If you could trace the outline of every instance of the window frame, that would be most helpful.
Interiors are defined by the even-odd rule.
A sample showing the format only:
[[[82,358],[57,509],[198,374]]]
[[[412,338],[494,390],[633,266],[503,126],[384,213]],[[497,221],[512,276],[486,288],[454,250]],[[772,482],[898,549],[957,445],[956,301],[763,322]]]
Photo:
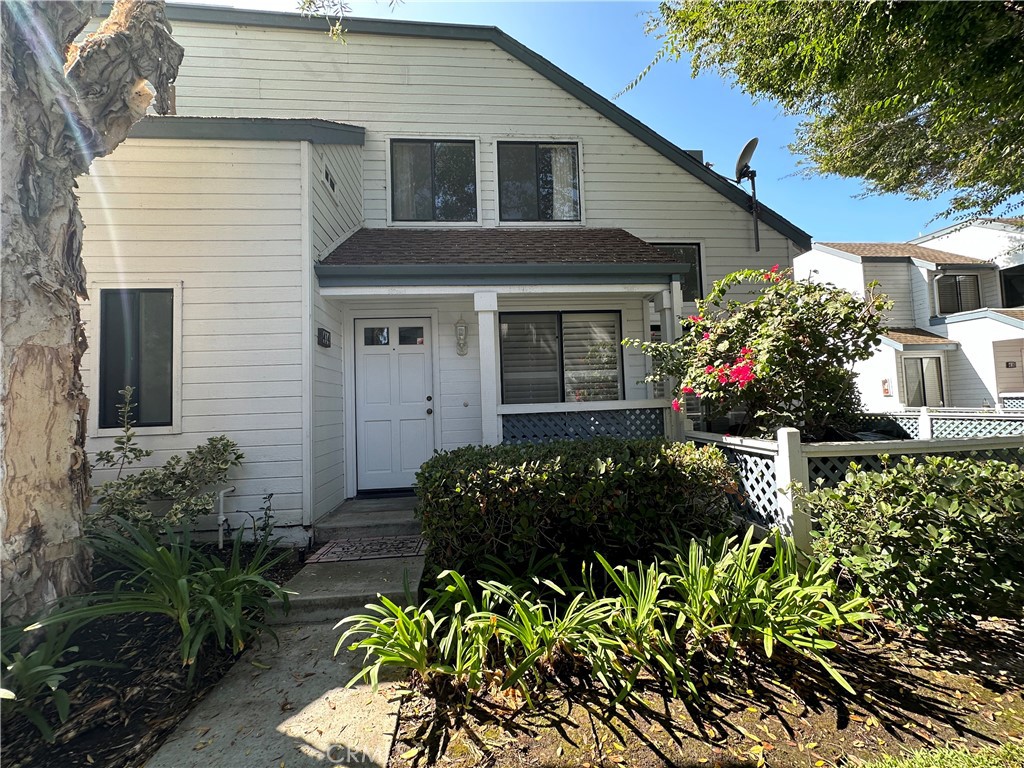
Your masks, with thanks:
[[[986,307],[986,302],[983,294],[984,284],[979,274],[974,272],[942,272],[936,276],[933,282],[933,292],[935,305],[935,315],[941,317],[966,312],[977,311]],[[957,301],[958,309],[954,312],[942,312],[939,281],[944,278],[953,278],[956,282]],[[979,306],[971,309],[963,309],[959,283],[959,278],[973,277],[976,282],[979,301]]]
[[[565,368],[562,323],[562,316],[567,315],[587,315],[602,314],[615,315],[618,325],[619,335],[623,334],[623,313],[621,309],[575,309],[573,310],[510,310],[497,312],[496,332],[498,345],[498,383],[499,407],[504,406],[518,407],[527,406],[547,406],[573,403],[577,401],[566,400],[565,385]],[[502,317],[510,315],[521,316],[556,315],[556,335],[558,343],[558,374],[560,399],[554,402],[532,403],[506,403],[504,399],[505,370],[504,363],[504,344],[501,333]],[[591,403],[624,402],[626,398],[625,391],[625,363],[623,347],[620,342],[616,347],[618,378],[618,397],[614,400],[584,401],[580,404],[584,406]]]
[[[440,227],[444,228],[465,227],[477,227],[482,225],[481,167],[480,138],[467,136],[440,136],[432,134],[423,136],[397,135],[385,137],[386,167],[386,217],[388,226],[418,228]],[[431,183],[433,188],[434,180],[433,145],[437,143],[459,143],[472,144],[474,153],[474,172],[476,219],[464,221],[416,220],[396,219],[394,197],[396,189],[393,177],[394,169],[393,146],[397,143],[426,143],[431,145]]]
[[[500,227],[580,227],[586,226],[584,154],[583,142],[580,137],[519,136],[512,138],[496,139],[493,144],[494,180],[495,189],[494,206],[494,217],[496,225]],[[577,154],[577,170],[579,194],[579,219],[571,220],[504,220],[501,214],[501,186],[499,154],[501,144],[534,145],[552,144],[557,145],[575,145]]]
[[[899,399],[904,408],[918,408],[923,407],[930,408],[951,407],[947,401],[949,391],[946,376],[946,356],[942,353],[937,354],[933,353],[918,352],[920,353],[900,353],[898,367]],[[908,361],[920,361],[923,377],[923,362],[927,359],[938,359],[939,373],[940,402],[936,405],[926,403],[922,406],[914,406],[909,404],[909,387],[906,372],[906,365]],[[928,393],[925,391],[925,399]]]
[[[172,290],[172,354],[171,399],[172,420],[170,425],[141,427],[137,426],[133,428],[138,436],[173,434],[182,434],[182,297],[183,283],[179,281],[145,281],[136,280],[120,282],[92,282],[89,287],[90,300],[83,313],[88,318],[87,333],[90,342],[89,363],[89,387],[93,403],[88,412],[88,436],[93,438],[114,437],[122,433],[121,427],[99,427],[100,366],[100,347],[102,339],[101,318],[101,299],[103,291],[116,290]]]

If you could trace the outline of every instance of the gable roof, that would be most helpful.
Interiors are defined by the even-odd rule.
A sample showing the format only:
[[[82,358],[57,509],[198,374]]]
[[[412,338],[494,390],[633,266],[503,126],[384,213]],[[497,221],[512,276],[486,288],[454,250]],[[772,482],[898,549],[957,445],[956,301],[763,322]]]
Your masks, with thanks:
[[[815,244],[868,259],[894,260],[905,259],[916,259],[936,264],[991,265],[991,262],[970,257],[907,243],[849,242],[821,242]]]
[[[364,228],[357,231],[319,263],[327,265],[356,265],[379,266],[421,264],[449,264],[490,266],[499,265],[540,265],[639,264],[650,263],[671,265],[679,263],[678,257],[663,251],[622,229],[598,228],[507,228],[439,228]]]
[[[691,154],[675,145],[605,98],[546,59],[517,41],[496,27],[487,26],[417,22],[391,20],[347,18],[344,23],[346,33],[413,37],[488,42],[505,51],[564,90],[740,207],[749,211],[752,207],[751,197],[729,179],[713,171]],[[328,27],[326,19],[287,13],[230,9],[206,6],[167,4],[166,15],[170,21],[187,21],[203,23],[292,29],[325,32]],[[760,221],[783,235],[804,251],[811,249],[811,236],[760,201],[758,207]]]

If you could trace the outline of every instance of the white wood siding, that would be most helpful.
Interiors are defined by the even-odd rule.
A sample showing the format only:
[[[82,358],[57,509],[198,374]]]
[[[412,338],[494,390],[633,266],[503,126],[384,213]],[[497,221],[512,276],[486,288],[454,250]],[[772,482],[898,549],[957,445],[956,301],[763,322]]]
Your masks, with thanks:
[[[1024,392],[1024,337],[1023,339],[999,341],[993,344],[995,363],[997,393],[1003,393]],[[1007,367],[1007,363],[1015,363],[1015,367],[1011,368]]]
[[[313,419],[313,521],[331,511],[346,498],[345,477],[343,346],[345,337],[341,311],[337,305],[325,299],[314,288],[314,340],[319,327],[326,328],[332,334],[331,347],[327,348],[318,345],[314,346]]]
[[[934,316],[933,273],[926,268],[911,264],[908,268],[913,299],[914,325],[929,330],[929,319]]]
[[[890,327],[911,327],[915,325],[915,314],[913,302],[913,291],[911,283],[911,273],[915,266],[903,261],[890,264],[871,262],[863,264],[864,286],[877,280],[881,292],[885,293],[895,304],[888,314],[887,321]]]
[[[351,233],[362,225],[362,147],[354,145],[322,145],[314,144],[311,149],[310,190],[312,221],[313,251],[315,259],[328,255],[330,248],[343,236]],[[325,178],[325,170],[329,172],[335,184],[333,190]]]
[[[178,114],[236,116],[320,117],[364,126],[367,130],[364,152],[364,212],[367,226],[385,226],[388,185],[385,147],[390,136],[474,137],[480,140],[480,180],[483,226],[496,225],[495,141],[515,137],[581,141],[584,212],[587,226],[622,227],[647,240],[701,243],[705,253],[705,285],[738,268],[791,263],[786,239],[761,224],[761,253],[754,254],[751,215],[491,43],[349,34],[344,45],[319,32],[176,22],[175,36],[188,52],[175,88]]]
[[[173,454],[186,452],[212,435],[226,434],[238,443],[246,459],[230,476],[237,492],[227,500],[227,511],[259,509],[263,495],[271,491],[278,526],[301,523],[302,497],[301,269],[301,183],[299,145],[294,143],[132,139],[121,146],[113,156],[95,161],[90,176],[81,179],[81,203],[86,226],[83,252],[90,285],[109,284],[137,285],[158,281],[182,283],[182,345],[174,354],[180,356],[182,376],[181,433],[140,436],[139,442],[155,451],[148,464],[162,463]],[[83,362],[85,380],[89,385],[97,342],[94,314],[96,294],[82,309],[91,346]],[[98,437],[94,428],[89,440],[90,452],[112,447],[111,437]],[[92,478],[96,485],[111,477],[111,473],[97,470]],[[244,515],[229,515],[235,527],[248,519]]]

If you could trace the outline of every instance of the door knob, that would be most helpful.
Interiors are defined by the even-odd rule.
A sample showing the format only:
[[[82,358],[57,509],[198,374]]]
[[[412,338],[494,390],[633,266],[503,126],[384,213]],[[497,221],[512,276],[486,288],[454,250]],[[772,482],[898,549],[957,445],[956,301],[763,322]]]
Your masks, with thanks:
[[[431,408],[427,408],[426,411],[427,415],[431,415],[433,413],[433,409]]]

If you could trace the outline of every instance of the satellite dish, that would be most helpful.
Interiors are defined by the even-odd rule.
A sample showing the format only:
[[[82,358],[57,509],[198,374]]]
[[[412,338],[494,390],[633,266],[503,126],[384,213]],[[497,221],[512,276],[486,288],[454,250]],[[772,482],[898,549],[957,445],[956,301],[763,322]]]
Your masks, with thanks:
[[[758,138],[754,137],[748,141],[741,151],[736,164],[735,179],[737,183],[748,177],[751,172],[750,163],[754,152],[758,144]]]
[[[749,166],[758,143],[758,139],[754,137],[748,141],[741,151],[736,163],[735,176],[735,182],[739,183],[745,179],[749,179],[751,183],[751,211],[754,222],[754,235],[755,251],[759,253],[759,245],[758,206],[756,194],[756,171]]]

